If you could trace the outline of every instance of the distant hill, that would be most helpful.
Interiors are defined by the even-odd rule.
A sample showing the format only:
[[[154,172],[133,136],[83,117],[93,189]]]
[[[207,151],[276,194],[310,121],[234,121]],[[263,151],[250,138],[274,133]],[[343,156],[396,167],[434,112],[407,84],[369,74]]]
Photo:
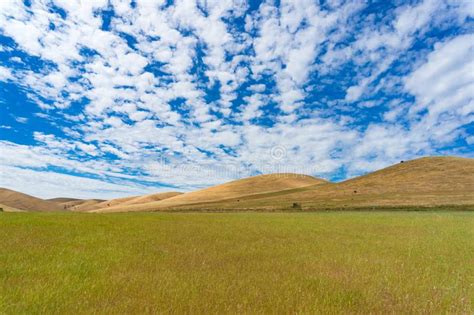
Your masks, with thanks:
[[[5,204],[0,204],[0,212],[25,212],[24,210],[20,210],[9,206],[3,205]]]
[[[77,200],[73,200],[65,202],[60,203],[64,208],[66,210],[73,210],[80,206],[86,207],[88,206],[92,206],[99,203],[103,202],[106,200],[98,199],[75,199]]]
[[[164,193],[157,193],[148,195],[140,196],[134,198],[123,202],[123,205],[131,205],[142,204],[152,202],[159,201],[171,198],[177,196],[184,194],[180,192],[166,192]]]
[[[46,199],[46,201],[48,201],[58,203],[65,203],[77,201],[82,201],[82,199],[70,198],[63,197],[60,197],[56,198]]]
[[[264,193],[269,193],[285,191],[293,189],[329,183],[325,180],[306,175],[286,173],[278,173],[276,174],[261,175],[242,179],[200,190],[183,194],[157,202],[145,203],[137,205],[124,204],[106,209],[99,210],[96,212],[133,211],[148,211],[159,208],[179,207],[196,204],[205,204],[211,202],[216,202],[229,199],[256,195]]]
[[[63,207],[57,203],[45,200],[12,190],[4,188],[0,188],[0,204],[16,209],[20,210],[33,211],[59,211],[63,210]]]
[[[375,172],[338,183],[330,183],[311,177],[302,177],[298,180],[287,181],[284,177],[279,179],[277,174],[252,177],[185,194],[162,201],[143,204],[136,206],[120,206],[97,211],[101,212],[130,211],[187,210],[233,211],[248,210],[280,211],[285,210],[309,210],[394,207],[415,206],[424,207],[446,205],[470,205],[474,207],[474,159],[451,157],[428,157],[400,163]]]
[[[178,205],[174,208],[186,208],[190,210],[208,209],[213,210],[217,209],[228,210],[235,209],[276,210],[298,208],[309,210],[330,209],[412,206],[467,205],[474,205],[474,159],[449,157],[429,157],[403,162],[375,172],[339,183],[333,183],[294,190],[290,193],[281,193],[261,195],[257,198],[250,197],[242,198],[237,203],[234,198],[220,203],[193,205]]]
[[[65,210],[89,212],[167,211],[245,211],[249,210],[260,211],[306,211],[330,209],[378,209],[386,207],[411,207],[456,206],[474,207],[474,159],[451,157],[428,157],[402,162],[374,172],[338,183],[332,183],[311,176],[287,173],[262,175],[246,178],[188,193],[170,192],[113,199],[108,201],[94,199],[88,200],[69,198],[56,198],[49,200],[44,200],[6,189],[0,189],[0,204],[11,210],[44,211],[54,211]]]
[[[421,206],[474,204],[474,159],[447,157],[429,157],[403,162],[369,174],[316,190],[294,194],[288,197],[293,198],[302,203],[307,203],[308,207],[318,208],[324,205],[329,207],[380,206],[389,206],[406,205]]]
[[[177,192],[165,192],[163,193],[158,193],[141,196],[136,196],[120,198],[96,202],[89,200],[86,202],[78,204],[71,208],[71,210],[76,211],[88,211],[102,209],[107,209],[113,207],[131,205],[135,205],[152,202],[159,201],[176,196],[183,193]]]
[[[182,194],[179,192],[170,192],[158,193],[140,196],[134,196],[109,200],[95,199],[80,199],[60,197],[45,200],[4,188],[0,188],[0,207],[6,212],[29,211],[82,211],[82,212],[112,207],[122,205],[134,205],[159,201]]]

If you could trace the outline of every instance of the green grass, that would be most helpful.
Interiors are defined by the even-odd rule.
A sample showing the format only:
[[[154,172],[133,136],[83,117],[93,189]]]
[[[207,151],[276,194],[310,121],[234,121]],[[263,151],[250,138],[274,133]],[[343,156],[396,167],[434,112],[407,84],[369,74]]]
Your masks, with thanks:
[[[0,213],[0,314],[68,313],[73,314],[112,313],[154,313],[158,312],[187,313],[302,313],[314,312],[325,313],[441,313],[472,313],[474,309],[474,212],[333,212],[311,213],[188,213],[81,214],[65,213]]]

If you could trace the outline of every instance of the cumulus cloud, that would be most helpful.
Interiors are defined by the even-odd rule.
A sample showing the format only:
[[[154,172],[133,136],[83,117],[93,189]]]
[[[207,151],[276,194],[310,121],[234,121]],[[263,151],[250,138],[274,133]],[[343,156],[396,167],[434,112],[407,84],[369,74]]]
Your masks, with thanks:
[[[8,104],[9,116],[18,118],[1,124],[8,133],[0,143],[1,185],[45,196],[79,191],[81,196],[106,197],[168,189],[188,190],[260,173],[280,171],[298,172],[330,178],[351,176],[407,158],[434,153],[466,136],[466,126],[473,121],[473,38],[468,26],[472,10],[471,2],[426,0],[394,7],[387,5],[381,13],[371,11],[370,4],[363,1],[331,1],[323,5],[311,0],[285,1],[263,1],[256,6],[241,0],[209,1],[83,1],[0,1],[0,62],[0,83],[5,91],[16,91],[18,103],[0,94],[0,102]],[[26,127],[28,140],[17,138],[16,126]],[[25,114],[26,103],[38,106],[32,113]],[[29,176],[35,176],[35,188],[30,188]],[[55,182],[60,180],[69,184],[59,187]],[[5,173],[22,174],[15,179]],[[472,143],[468,136],[463,143]]]
[[[99,199],[104,198],[117,198],[125,196],[129,196],[140,195],[146,193],[155,193],[159,189],[138,185],[132,186],[128,183],[121,182],[111,183],[106,181],[77,176],[68,175],[50,171],[39,171],[15,167],[2,166],[0,180],[0,186],[20,191],[35,196],[46,198],[54,198],[58,196],[62,196],[76,198],[95,198]]]
[[[13,78],[13,76],[10,70],[7,68],[0,66],[0,80],[5,81],[6,81]]]
[[[422,65],[406,78],[405,85],[409,92],[417,97],[418,105],[411,110],[412,113],[428,109],[432,119],[436,119],[436,116],[446,112],[450,112],[461,117],[467,117],[474,112],[474,34],[466,34],[454,38],[445,42],[436,44],[433,52],[428,55],[427,62]]]

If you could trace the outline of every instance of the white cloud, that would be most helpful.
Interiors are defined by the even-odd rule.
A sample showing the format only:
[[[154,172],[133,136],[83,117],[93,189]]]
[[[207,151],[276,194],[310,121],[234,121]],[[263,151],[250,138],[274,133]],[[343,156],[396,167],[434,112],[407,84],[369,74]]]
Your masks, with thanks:
[[[451,19],[453,14],[461,21],[471,14],[469,2],[458,1],[448,8],[442,1],[425,1],[395,10],[393,21],[377,23],[370,17],[363,21],[353,22],[356,14],[365,6],[365,2],[330,2],[323,9],[313,0],[282,1],[278,7],[274,1],[265,1],[252,13],[246,13],[247,3],[243,1],[179,1],[167,7],[164,2],[137,1],[135,9],[126,1],[110,1],[115,13],[108,30],[101,30],[102,20],[99,11],[109,6],[109,1],[76,2],[61,0],[54,3],[66,11],[66,19],[50,10],[48,1],[34,1],[28,11],[22,1],[0,1],[0,31],[13,39],[23,53],[40,58],[49,64],[36,71],[0,65],[0,80],[16,83],[40,109],[36,117],[68,121],[66,126],[55,125],[65,133],[59,136],[32,129],[35,145],[26,146],[7,141],[0,142],[0,164],[3,171],[27,168],[10,187],[45,196],[76,190],[84,196],[99,196],[91,191],[106,183],[111,185],[102,193],[108,196],[151,191],[147,186],[135,182],[172,184],[184,190],[217,183],[260,172],[289,171],[328,176],[353,161],[349,174],[378,167],[403,157],[429,153],[438,145],[445,144],[462,134],[461,126],[472,121],[473,104],[472,35],[463,35],[438,44],[422,63],[424,51],[416,58],[417,68],[403,80],[398,78],[377,81],[408,48],[434,24]],[[344,99],[329,99],[318,91],[326,82],[314,82],[312,76],[334,75],[347,63],[353,63],[356,74],[349,88],[347,81],[330,83],[348,89]],[[388,104],[382,100],[365,100],[356,110],[349,104],[382,87],[407,91],[417,99],[412,107],[407,101]],[[389,109],[380,113],[380,121],[354,125],[358,118],[380,103]],[[94,180],[47,171],[52,167],[101,179]],[[36,176],[37,186],[44,180],[44,192],[31,188],[26,176]],[[274,159],[271,152],[275,146],[285,151],[282,159]],[[235,19],[245,20],[244,32],[232,23]],[[131,35],[135,40],[134,48],[129,46],[123,34]],[[57,188],[57,178],[69,182],[64,188]]]
[[[13,78],[11,71],[9,69],[2,66],[0,66],[0,81],[6,81]]]
[[[437,22],[438,16],[443,16],[437,13],[444,11],[446,5],[443,1],[435,0],[425,0],[413,6],[408,5],[400,8],[396,11],[396,17],[388,28],[383,22],[378,29],[371,27],[363,30],[356,40],[351,46],[335,52],[329,51],[325,59],[330,62],[342,63],[355,55],[355,61],[361,66],[370,62],[371,67],[369,76],[361,76],[356,84],[347,89],[345,100],[348,102],[353,102],[359,100],[367,90],[370,84],[389,68],[406,49],[411,46],[416,37],[421,35],[427,31],[429,24]]]
[[[417,106],[410,111],[415,113],[428,108],[431,117],[434,119],[443,112],[449,112],[462,116],[467,116],[474,112],[474,35],[469,34],[459,36],[446,42],[437,44],[433,52],[429,54],[427,62],[421,66],[406,78],[405,85],[408,91],[417,97]]]
[[[43,198],[67,197],[80,198],[88,198],[109,199],[127,196],[139,195],[146,193],[155,193],[163,190],[156,189],[122,182],[112,183],[106,181],[76,176],[47,171],[40,171],[7,166],[1,166],[0,187],[5,187]]]
[[[18,122],[22,124],[26,124],[28,122],[28,118],[24,117],[15,117],[15,120]]]
[[[300,0],[302,1],[281,1],[280,9],[268,2],[262,4],[254,21],[247,21],[248,25],[252,25],[258,32],[258,36],[254,41],[253,46],[255,53],[251,67],[252,71],[257,78],[266,73],[274,74],[280,94],[277,99],[281,105],[281,109],[286,113],[291,113],[300,106],[305,94],[302,90],[302,86],[306,81],[316,57],[320,49],[319,45],[325,41],[328,32],[346,19],[351,12],[355,12],[358,8],[348,4],[334,13],[322,12],[314,1]]]
[[[461,35],[447,41],[436,44],[434,50],[428,54],[426,62],[422,64],[404,79],[405,89],[416,97],[415,103],[411,106],[406,103],[393,102],[391,110],[385,113],[383,122],[370,124],[354,147],[352,153],[353,160],[350,169],[350,174],[358,174],[362,171],[371,171],[387,165],[419,156],[434,154],[435,147],[442,147],[451,143],[462,136],[462,126],[474,122],[474,58],[474,35]],[[398,121],[405,121],[406,125],[399,124]]]

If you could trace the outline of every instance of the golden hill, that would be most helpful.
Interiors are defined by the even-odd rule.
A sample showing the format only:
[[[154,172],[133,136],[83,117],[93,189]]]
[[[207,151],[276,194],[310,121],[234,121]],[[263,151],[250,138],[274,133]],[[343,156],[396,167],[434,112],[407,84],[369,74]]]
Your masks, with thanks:
[[[241,209],[268,210],[301,209],[306,210],[383,207],[410,206],[470,205],[474,207],[474,159],[449,157],[431,157],[418,159],[397,164],[375,172],[339,183],[333,183],[296,190],[289,193],[280,193],[268,195],[261,195],[257,198],[240,198],[239,201],[232,199],[219,203],[188,206],[184,205],[175,208],[180,209],[186,208],[190,210],[196,209],[221,210]]]
[[[129,205],[142,204],[146,203],[159,201],[171,198],[177,196],[184,194],[180,192],[166,192],[164,193],[157,193],[143,196],[139,196],[124,202],[123,201],[123,205]]]
[[[427,157],[401,163],[389,167],[369,174],[345,181],[320,190],[316,190],[312,192],[303,192],[291,197],[297,197],[302,202],[309,202],[308,207],[317,207],[321,203],[325,203],[329,206],[343,207],[354,206],[394,206],[403,205],[422,206],[474,204],[474,159],[447,157]]]
[[[410,206],[472,205],[474,209],[474,159],[450,157],[428,157],[400,163],[375,172],[338,183],[330,183],[308,176],[300,176],[300,181],[285,183],[284,177],[279,179],[277,174],[252,177],[197,191],[188,193],[162,201],[143,204],[136,206],[118,206],[97,211],[100,212],[179,210],[208,210],[212,211],[231,210],[310,210]]]
[[[5,212],[32,211],[59,211],[63,210],[70,211],[88,211],[106,208],[123,205],[135,205],[159,201],[182,194],[179,192],[170,192],[158,193],[141,196],[134,196],[109,200],[93,199],[80,199],[59,197],[45,200],[4,188],[0,188],[0,207]]]
[[[135,196],[120,198],[113,199],[104,201],[90,200],[86,200],[86,202],[78,204],[70,208],[70,210],[75,211],[89,211],[102,209],[106,209],[119,206],[134,205],[159,201],[176,196],[183,193],[177,192],[165,192],[163,193],[158,193],[141,196]]]
[[[26,212],[23,210],[17,209],[9,206],[3,205],[5,204],[0,204],[0,212]]]
[[[46,199],[46,201],[54,202],[57,203],[62,204],[77,201],[82,201],[82,199],[72,198],[63,197],[60,197],[56,198]]]
[[[248,197],[266,193],[285,192],[293,189],[329,183],[325,180],[306,175],[286,173],[279,173],[275,174],[261,175],[242,179],[200,190],[183,194],[157,202],[146,203],[138,205],[133,205],[121,204],[123,205],[98,210],[95,212],[110,212],[133,211],[149,211],[161,208],[165,208],[178,207],[197,204],[204,204],[212,202],[217,202],[233,198]]]
[[[5,188],[0,188],[0,204],[17,210],[36,211],[59,211],[63,209],[63,207],[57,203],[45,200]]]
[[[162,211],[177,211],[181,210],[202,211],[225,211],[258,210],[267,211],[340,209],[363,208],[453,206],[465,206],[474,208],[474,159],[451,157],[428,157],[396,164],[375,172],[338,183],[332,183],[310,176],[294,174],[271,174],[251,177],[184,194],[176,192],[161,193],[108,200],[84,200],[69,198],[56,198],[52,201],[44,200],[6,189],[0,189],[0,203],[5,209],[35,211],[51,211],[66,210],[90,212]]]
[[[80,206],[84,207],[92,206],[99,203],[103,202],[106,200],[96,199],[75,199],[77,200],[73,200],[60,203],[63,206],[64,210],[73,210]]]

